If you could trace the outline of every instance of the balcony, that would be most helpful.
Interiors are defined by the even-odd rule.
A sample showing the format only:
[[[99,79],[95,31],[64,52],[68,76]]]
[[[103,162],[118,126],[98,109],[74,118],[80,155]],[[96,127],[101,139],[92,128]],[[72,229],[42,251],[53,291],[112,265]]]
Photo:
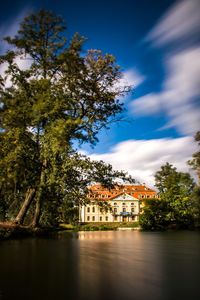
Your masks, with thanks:
[[[135,216],[138,214],[134,212],[112,212],[112,215],[115,216],[131,216],[129,217]]]
[[[132,216],[134,214],[131,212],[120,212],[120,215],[123,216]]]

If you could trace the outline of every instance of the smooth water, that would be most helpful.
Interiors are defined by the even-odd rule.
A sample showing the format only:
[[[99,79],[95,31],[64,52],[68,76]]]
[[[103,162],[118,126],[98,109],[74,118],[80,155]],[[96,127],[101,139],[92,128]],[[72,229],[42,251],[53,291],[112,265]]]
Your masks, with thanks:
[[[200,232],[158,232],[114,231],[102,232],[61,233],[58,238],[52,239],[37,238],[5,241],[0,242],[0,300],[10,299],[43,300],[77,299],[94,300],[108,299],[125,300],[133,299],[140,300],[167,300],[200,299]]]

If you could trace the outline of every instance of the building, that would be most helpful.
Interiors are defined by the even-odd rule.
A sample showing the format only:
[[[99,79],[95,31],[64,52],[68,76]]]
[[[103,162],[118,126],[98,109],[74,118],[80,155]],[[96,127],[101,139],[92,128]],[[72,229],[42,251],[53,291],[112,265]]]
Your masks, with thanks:
[[[80,222],[134,222],[139,220],[139,216],[142,211],[144,204],[144,199],[153,198],[159,198],[157,192],[149,188],[144,185],[131,185],[115,186],[114,188],[110,189],[103,188],[101,185],[94,185],[90,187],[89,200],[88,204],[80,207]]]

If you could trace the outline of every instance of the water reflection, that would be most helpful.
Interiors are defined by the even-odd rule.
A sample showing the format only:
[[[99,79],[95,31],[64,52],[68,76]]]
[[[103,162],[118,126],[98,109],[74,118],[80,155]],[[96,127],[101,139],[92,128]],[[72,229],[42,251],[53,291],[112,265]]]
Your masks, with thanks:
[[[105,299],[110,296],[114,299],[161,299],[162,293],[162,276],[159,255],[156,250],[156,243],[152,243],[149,239],[139,232],[86,232],[79,234],[80,244],[80,260],[79,264],[80,282],[80,289],[84,291],[86,286],[87,293],[89,292],[89,298],[96,297],[95,299]],[[146,242],[150,245],[147,256]],[[157,260],[155,264],[155,253],[157,253]]]
[[[61,234],[58,239],[30,239],[0,242],[0,300],[21,299],[37,300],[44,299],[102,300],[106,299],[127,300],[149,300],[194,299],[200,292],[198,281],[200,277],[200,233],[189,232],[165,233],[149,233],[132,231],[112,232],[86,232]]]

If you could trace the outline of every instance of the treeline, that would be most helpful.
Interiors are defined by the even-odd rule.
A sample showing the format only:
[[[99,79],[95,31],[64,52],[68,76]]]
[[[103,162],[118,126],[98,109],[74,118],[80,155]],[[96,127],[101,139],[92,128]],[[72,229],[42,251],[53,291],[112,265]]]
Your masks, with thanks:
[[[145,201],[145,206],[143,212],[140,217],[140,224],[143,229],[148,230],[156,230],[172,228],[200,228],[200,158],[200,151],[193,154],[193,158],[188,163],[197,173],[199,180],[196,184],[189,173],[178,172],[177,169],[168,163],[166,165],[162,166],[160,170],[155,173],[155,185],[158,191],[159,191],[160,199],[149,199]],[[196,142],[200,145],[200,132],[197,132],[195,138]]]
[[[120,68],[111,54],[104,54],[99,50],[83,50],[85,38],[76,33],[71,39],[67,39],[65,22],[59,17],[48,11],[42,10],[26,17],[21,23],[17,34],[13,37],[5,37],[4,41],[8,43],[8,50],[5,54],[0,56],[0,63],[6,71],[0,78],[0,219],[5,222],[10,222],[17,225],[27,225],[31,227],[38,227],[42,225],[54,226],[60,222],[73,221],[77,213],[79,205],[87,202],[88,186],[94,182],[98,182],[105,186],[111,186],[116,178],[135,182],[123,172],[114,171],[111,165],[91,160],[77,151],[77,145],[84,143],[89,143],[93,145],[98,141],[97,136],[100,129],[108,127],[110,123],[120,119],[116,117],[123,111],[123,106],[118,99],[129,91],[130,87],[117,84],[121,78]]]

